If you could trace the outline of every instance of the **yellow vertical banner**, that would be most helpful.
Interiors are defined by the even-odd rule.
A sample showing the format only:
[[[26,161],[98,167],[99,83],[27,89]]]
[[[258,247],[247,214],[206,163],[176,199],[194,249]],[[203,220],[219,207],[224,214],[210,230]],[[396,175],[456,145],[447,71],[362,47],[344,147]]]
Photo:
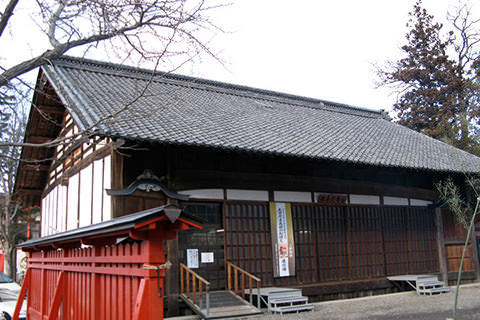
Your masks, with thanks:
[[[293,228],[293,223],[290,203],[270,202],[270,218],[271,228],[272,250],[273,265],[274,277],[286,277],[295,275],[295,250]]]

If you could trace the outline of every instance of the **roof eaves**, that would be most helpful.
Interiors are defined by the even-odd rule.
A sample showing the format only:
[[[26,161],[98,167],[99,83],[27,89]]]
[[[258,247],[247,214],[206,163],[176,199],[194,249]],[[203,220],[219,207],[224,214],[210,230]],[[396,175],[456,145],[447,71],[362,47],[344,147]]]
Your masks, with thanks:
[[[155,144],[175,145],[197,147],[202,147],[220,150],[226,150],[240,152],[245,152],[263,154],[286,157],[291,157],[316,160],[325,160],[343,163],[348,163],[356,165],[360,165],[376,167],[391,168],[397,168],[421,171],[441,173],[463,174],[467,173],[477,173],[473,170],[467,170],[459,168],[458,169],[448,168],[436,168],[424,166],[405,165],[405,166],[393,163],[383,163],[379,161],[371,161],[369,162],[360,160],[344,159],[332,156],[319,156],[284,152],[276,151],[262,150],[250,148],[246,148],[235,146],[221,146],[212,144],[166,141],[123,135],[115,134],[113,135],[102,135],[102,137],[107,137],[115,139],[125,139],[133,141],[150,143]]]
[[[153,208],[99,223],[68,231],[63,232],[52,235],[30,240],[17,245],[18,248],[31,248],[48,246],[54,243],[67,243],[76,241],[105,234],[114,234],[132,229],[137,225],[150,220],[156,217],[166,209],[170,207],[177,207],[172,205],[165,205]],[[200,222],[199,219],[182,211],[181,216],[195,222]]]
[[[44,65],[42,69],[48,80],[58,95],[74,120],[81,130],[85,130],[89,128],[93,125],[100,122],[100,118],[88,112],[88,104],[76,90],[75,87],[61,69],[54,65]],[[71,105],[75,105],[80,114],[72,112]],[[100,128],[96,130],[105,130],[101,124],[99,124]]]

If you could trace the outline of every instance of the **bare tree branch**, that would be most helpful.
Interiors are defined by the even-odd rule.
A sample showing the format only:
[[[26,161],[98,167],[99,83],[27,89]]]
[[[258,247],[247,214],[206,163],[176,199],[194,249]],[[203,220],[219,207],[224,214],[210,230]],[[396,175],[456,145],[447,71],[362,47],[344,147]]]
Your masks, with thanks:
[[[109,0],[81,0],[75,1],[59,0],[43,1],[37,0],[41,15],[45,25],[44,31],[48,37],[51,47],[35,57],[5,69],[0,75],[0,87],[5,85],[13,79],[61,56],[71,49],[91,44],[95,45],[105,40],[118,41],[124,40],[122,46],[127,46],[131,48],[143,59],[174,56],[180,53],[185,54],[191,49],[196,54],[201,51],[216,57],[199,37],[200,31],[213,26],[203,15],[204,12],[218,6],[207,7],[204,0],[149,0],[139,1],[121,0],[117,1]],[[176,50],[182,47],[188,47],[186,51]],[[173,51],[165,50],[172,46]],[[85,20],[89,20],[90,24],[85,24]]]
[[[2,36],[3,32],[6,28],[7,24],[8,24],[9,20],[13,15],[14,10],[18,2],[18,0],[11,0],[7,5],[4,12],[0,14],[0,37]]]

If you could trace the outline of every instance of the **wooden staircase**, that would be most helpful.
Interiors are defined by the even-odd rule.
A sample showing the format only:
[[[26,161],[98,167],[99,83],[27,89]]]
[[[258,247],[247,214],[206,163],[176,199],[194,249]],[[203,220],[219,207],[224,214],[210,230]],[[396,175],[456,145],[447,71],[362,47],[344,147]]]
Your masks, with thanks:
[[[257,300],[257,308],[253,304],[253,283],[256,282],[256,287],[259,291],[260,285],[260,279],[250,274],[244,270],[228,262],[227,261],[228,286],[228,290],[214,291],[210,291],[210,283],[206,280],[183,264],[180,264],[180,298],[196,313],[204,319],[217,319],[244,316],[258,314],[262,313],[260,309],[260,299]],[[250,302],[246,301],[246,290],[245,285],[247,282],[250,293]]]

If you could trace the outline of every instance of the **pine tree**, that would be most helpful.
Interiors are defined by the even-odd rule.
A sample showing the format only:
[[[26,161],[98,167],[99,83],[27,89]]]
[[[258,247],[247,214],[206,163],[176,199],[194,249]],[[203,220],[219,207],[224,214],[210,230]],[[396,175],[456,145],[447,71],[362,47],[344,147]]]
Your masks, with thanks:
[[[477,133],[478,99],[473,98],[478,91],[474,85],[474,77],[468,77],[473,74],[472,65],[450,58],[449,53],[455,50],[456,46],[454,32],[449,32],[442,37],[443,25],[435,22],[434,17],[427,12],[418,0],[410,14],[410,19],[407,25],[411,29],[406,36],[407,44],[402,47],[405,57],[391,64],[391,70],[380,70],[383,83],[395,86],[399,93],[399,98],[393,107],[399,123],[437,139],[444,141],[464,150],[480,155],[480,148]]]

